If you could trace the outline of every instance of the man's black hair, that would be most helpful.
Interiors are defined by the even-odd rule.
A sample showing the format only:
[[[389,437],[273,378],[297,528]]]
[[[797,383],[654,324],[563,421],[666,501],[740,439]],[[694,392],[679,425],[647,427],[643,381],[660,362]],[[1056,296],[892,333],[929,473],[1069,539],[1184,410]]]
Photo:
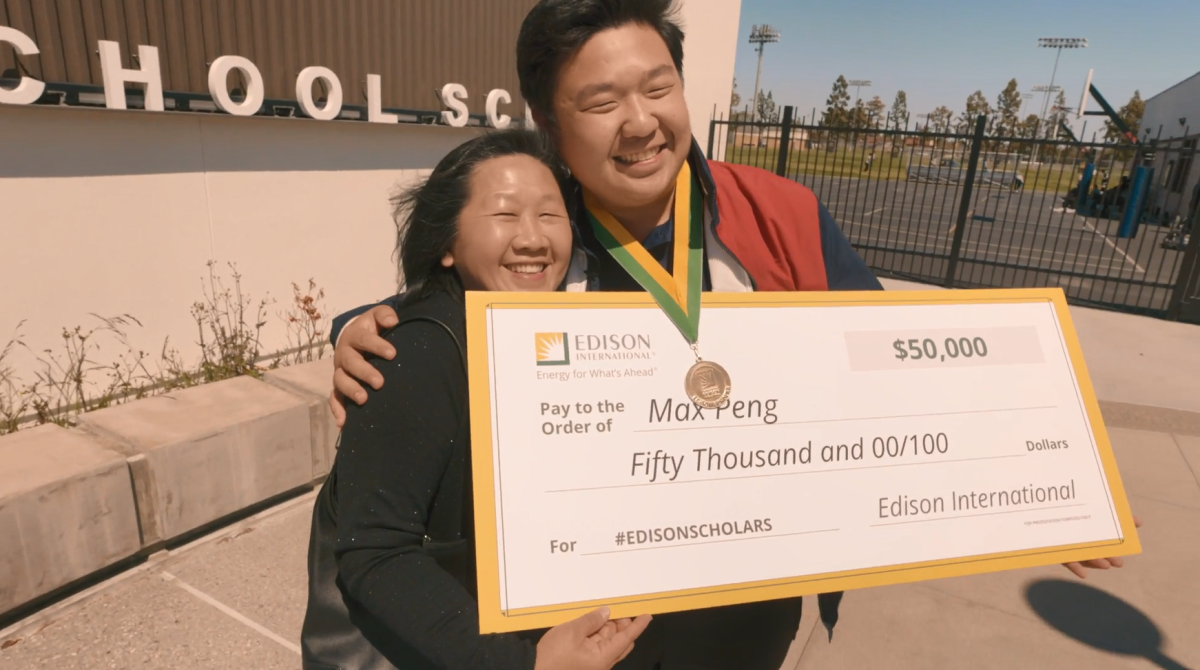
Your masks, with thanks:
[[[541,0],[527,15],[521,27],[517,42],[517,65],[521,93],[531,109],[549,123],[554,124],[553,98],[561,68],[585,43],[599,32],[632,24],[639,24],[655,30],[665,42],[677,70],[682,78],[684,33],[678,21],[678,8],[673,0]]]
[[[488,160],[513,155],[527,155],[540,161],[550,169],[561,191],[567,182],[565,170],[540,133],[521,129],[508,129],[489,133],[466,142],[452,150],[440,161],[426,180],[402,191],[392,198],[393,215],[397,228],[397,252],[407,300],[420,298],[440,288],[461,294],[462,285],[454,268],[443,267],[440,262],[451,249],[458,232],[459,217],[470,195],[471,177],[478,166]]]

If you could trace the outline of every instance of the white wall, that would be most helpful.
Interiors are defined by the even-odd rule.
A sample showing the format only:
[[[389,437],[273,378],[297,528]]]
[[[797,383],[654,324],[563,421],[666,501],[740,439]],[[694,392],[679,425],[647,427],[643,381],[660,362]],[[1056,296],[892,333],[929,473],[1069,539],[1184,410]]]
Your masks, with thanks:
[[[732,91],[741,6],[741,0],[682,0],[682,16],[685,33],[684,75],[685,79],[685,93],[688,103],[694,135],[702,149],[707,149],[710,121],[713,117],[714,105],[718,114],[727,114]],[[719,146],[714,146],[714,156],[724,156],[724,149]]]
[[[133,315],[145,325],[132,333],[135,346],[157,353],[165,337],[191,356],[197,332],[188,308],[203,296],[200,281],[209,259],[236,263],[243,276],[243,289],[254,298],[275,297],[263,335],[266,351],[286,349],[286,330],[277,316],[291,304],[291,282],[304,286],[310,277],[325,289],[329,310],[342,310],[381,298],[395,291],[394,232],[388,205],[389,192],[431,168],[450,149],[478,132],[431,126],[395,125],[66,108],[0,106],[0,326],[0,349],[21,321],[25,342],[36,351],[58,344],[61,328],[98,323],[88,315]],[[31,358],[22,354],[17,367],[27,381],[32,381]]]
[[[1147,100],[1141,128],[1140,139],[1147,136],[1143,133],[1146,129],[1150,130],[1149,138],[1153,139],[1159,136],[1159,128],[1162,127],[1162,139],[1183,137],[1189,125],[1191,134],[1200,134],[1200,72],[1188,79]],[[1179,124],[1179,118],[1186,118],[1184,126]]]
[[[1147,100],[1139,138],[1159,139],[1161,130],[1161,141],[1183,137],[1200,138],[1200,72]],[[1200,161],[1194,160],[1189,164],[1181,162],[1180,141],[1169,144],[1165,151],[1158,152],[1154,165],[1156,173],[1154,186],[1151,192],[1152,204],[1165,210],[1172,216],[1186,216],[1189,211],[1192,191],[1200,179]],[[1168,179],[1175,180],[1170,174],[1169,162],[1176,162],[1175,171],[1187,166],[1189,170],[1178,193],[1170,191],[1166,186]],[[1144,133],[1146,129],[1150,130],[1149,136]]]

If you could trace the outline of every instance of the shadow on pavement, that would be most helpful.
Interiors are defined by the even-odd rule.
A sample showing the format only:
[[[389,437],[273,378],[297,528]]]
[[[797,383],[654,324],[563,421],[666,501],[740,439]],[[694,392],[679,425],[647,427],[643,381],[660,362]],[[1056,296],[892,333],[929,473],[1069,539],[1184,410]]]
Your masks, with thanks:
[[[1045,622],[1065,635],[1094,648],[1112,653],[1144,658],[1167,670],[1190,670],[1185,666],[1167,656],[1161,650],[1163,640],[1161,631],[1143,612],[1126,602],[1101,590],[1080,583],[1061,580],[1038,580],[1026,587],[1026,599],[1032,608]]]

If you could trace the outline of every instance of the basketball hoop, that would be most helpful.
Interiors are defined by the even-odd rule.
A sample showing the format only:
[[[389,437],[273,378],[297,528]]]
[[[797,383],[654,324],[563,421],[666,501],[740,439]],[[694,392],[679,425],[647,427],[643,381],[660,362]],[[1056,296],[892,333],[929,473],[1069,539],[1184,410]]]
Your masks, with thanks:
[[[1139,141],[1136,136],[1116,111],[1101,94],[1093,83],[1094,70],[1089,70],[1079,108],[1076,116],[1077,120],[1086,116],[1098,116],[1107,117],[1125,138],[1133,145],[1138,145]],[[1100,106],[1102,111],[1085,111],[1089,99],[1093,99]]]
[[[1082,119],[1085,114],[1087,104],[1094,73],[1094,69],[1090,69],[1084,85],[1080,104],[1078,108],[1077,119]]]

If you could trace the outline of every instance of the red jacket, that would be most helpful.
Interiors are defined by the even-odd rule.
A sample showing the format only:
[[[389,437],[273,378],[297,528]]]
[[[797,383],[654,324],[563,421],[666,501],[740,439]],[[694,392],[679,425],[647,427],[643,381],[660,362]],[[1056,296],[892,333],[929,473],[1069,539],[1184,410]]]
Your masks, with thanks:
[[[705,248],[714,291],[782,291],[881,290],[881,286],[810,189],[795,182],[758,168],[707,160],[695,149],[690,161],[707,195]]]
[[[715,190],[718,213],[715,235],[750,274],[757,291],[823,291],[829,289],[821,240],[819,204],[815,194],[804,186],[757,168],[714,161],[708,164]]]

